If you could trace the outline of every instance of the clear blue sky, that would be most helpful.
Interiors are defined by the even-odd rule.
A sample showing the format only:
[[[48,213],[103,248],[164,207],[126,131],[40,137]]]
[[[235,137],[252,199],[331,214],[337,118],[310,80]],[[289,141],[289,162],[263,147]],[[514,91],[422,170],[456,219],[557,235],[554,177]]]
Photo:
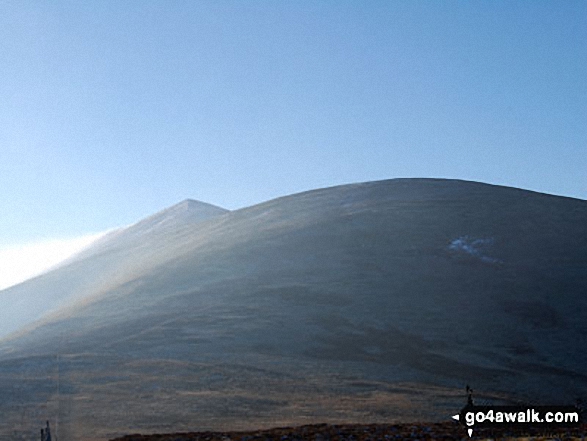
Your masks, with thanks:
[[[303,190],[346,183],[401,177],[445,177],[483,181],[587,199],[587,2],[583,1],[229,1],[52,1],[0,0],[0,245],[85,234],[127,224],[189,197],[233,209]]]

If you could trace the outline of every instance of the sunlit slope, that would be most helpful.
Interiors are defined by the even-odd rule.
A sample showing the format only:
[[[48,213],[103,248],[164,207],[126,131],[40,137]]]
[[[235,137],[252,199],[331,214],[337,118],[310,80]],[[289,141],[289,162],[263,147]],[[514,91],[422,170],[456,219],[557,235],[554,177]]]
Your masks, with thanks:
[[[459,387],[468,382],[481,389],[509,392],[524,398],[562,401],[587,392],[587,205],[585,201],[465,181],[422,179],[400,179],[323,189],[285,197],[180,228],[171,229],[161,236],[145,234],[138,244],[128,239],[128,245],[108,245],[108,253],[90,257],[106,267],[122,255],[125,263],[104,276],[99,265],[92,269],[101,283],[86,287],[86,301],[62,308],[31,331],[2,343],[4,358],[37,354],[100,354],[144,360],[174,360],[262,366],[268,359],[278,371],[294,361],[330,371],[349,369],[366,379],[386,381],[413,381]],[[75,268],[86,260],[71,263],[67,273],[76,278]]]
[[[131,278],[141,274],[143,270],[159,264],[181,253],[182,235],[191,233],[198,224],[212,218],[227,213],[224,209],[196,201],[187,200],[128,227],[111,232],[75,256],[63,263],[55,270],[0,292],[0,338],[17,331],[37,320],[75,301],[108,291]]]

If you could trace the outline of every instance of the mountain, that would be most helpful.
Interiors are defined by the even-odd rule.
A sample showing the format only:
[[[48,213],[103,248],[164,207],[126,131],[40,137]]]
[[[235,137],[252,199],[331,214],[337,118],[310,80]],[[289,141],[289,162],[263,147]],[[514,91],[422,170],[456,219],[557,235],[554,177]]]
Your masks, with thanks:
[[[0,293],[3,338],[0,343],[1,436],[29,435],[44,418],[55,422],[60,439],[106,439],[127,433],[250,428],[318,422],[378,422],[446,419],[462,406],[464,384],[472,384],[480,400],[573,404],[576,397],[587,397],[587,201],[480,183],[437,179],[400,179],[327,188],[288,196],[231,212],[189,200],[105,237],[61,268]]]

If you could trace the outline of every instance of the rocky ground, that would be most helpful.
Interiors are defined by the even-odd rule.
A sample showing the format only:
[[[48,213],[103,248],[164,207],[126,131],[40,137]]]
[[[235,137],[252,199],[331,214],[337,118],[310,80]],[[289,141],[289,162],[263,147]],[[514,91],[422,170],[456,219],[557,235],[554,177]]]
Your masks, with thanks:
[[[354,424],[336,425],[321,424],[256,431],[240,432],[204,432],[151,435],[129,435],[111,441],[232,441],[271,440],[275,441],[300,440],[327,441],[357,441],[415,439],[420,440],[460,440],[469,439],[466,432],[465,428],[457,423],[450,422],[437,424],[358,425]],[[579,428],[573,429],[565,429],[552,433],[545,433],[544,429],[532,428],[525,431],[516,433],[506,430],[497,431],[476,430],[472,439],[481,440],[532,440],[536,441],[551,440],[584,440],[587,433],[587,425],[583,425]]]

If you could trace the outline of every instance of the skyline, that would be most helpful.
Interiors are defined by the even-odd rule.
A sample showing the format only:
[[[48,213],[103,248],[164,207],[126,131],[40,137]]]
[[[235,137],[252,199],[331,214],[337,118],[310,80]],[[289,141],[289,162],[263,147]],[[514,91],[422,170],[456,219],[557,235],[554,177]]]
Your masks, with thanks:
[[[0,66],[0,206],[0,249],[62,238],[73,239],[129,224],[189,197],[233,210],[304,190],[349,183],[405,177],[429,177],[474,180],[587,200],[587,13],[586,2],[372,2],[187,2],[102,2],[93,5],[61,0],[50,4],[30,1],[0,3],[0,37],[4,43]]]
[[[11,287],[51,271],[90,246],[108,233],[118,230],[122,230],[142,221],[157,213],[153,213],[128,225],[105,230],[98,233],[86,234],[81,236],[65,238],[57,238],[16,245],[11,245],[0,247],[0,291]],[[461,239],[460,238],[449,244],[450,248]],[[172,207],[164,207],[161,211],[164,211]]]

